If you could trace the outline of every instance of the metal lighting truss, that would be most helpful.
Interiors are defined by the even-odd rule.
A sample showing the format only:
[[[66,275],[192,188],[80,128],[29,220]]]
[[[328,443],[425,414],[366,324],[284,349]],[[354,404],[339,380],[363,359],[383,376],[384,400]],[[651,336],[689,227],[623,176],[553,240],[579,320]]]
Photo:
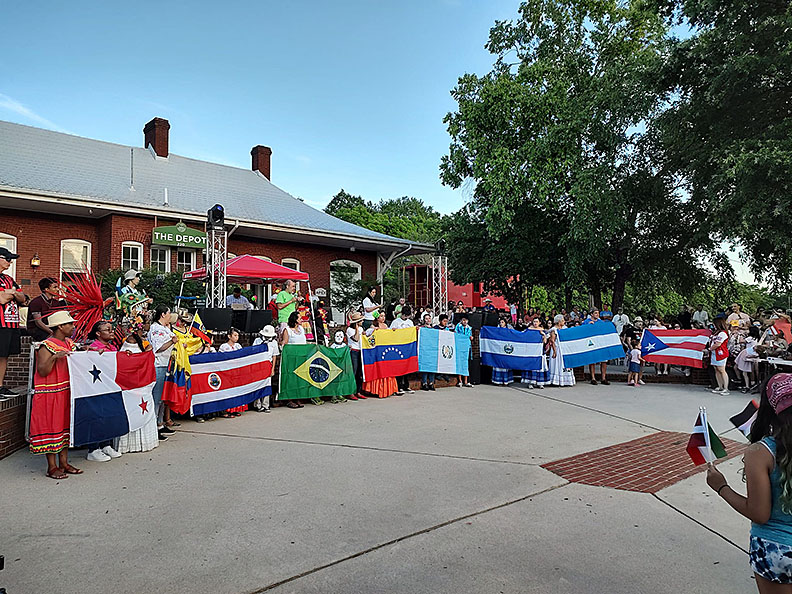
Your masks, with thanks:
[[[441,255],[432,255],[432,309],[435,315],[445,312],[448,304],[448,265],[447,256]]]
[[[225,307],[226,290],[227,280],[226,271],[227,249],[227,231],[223,228],[217,228],[210,226],[207,230],[206,269],[207,274],[206,285],[208,308],[216,308]]]

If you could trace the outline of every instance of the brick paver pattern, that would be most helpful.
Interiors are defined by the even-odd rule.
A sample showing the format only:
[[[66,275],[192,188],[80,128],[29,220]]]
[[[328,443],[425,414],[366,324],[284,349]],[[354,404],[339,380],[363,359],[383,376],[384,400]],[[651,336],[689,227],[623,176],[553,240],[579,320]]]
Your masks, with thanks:
[[[571,482],[637,492],[654,493],[706,469],[705,465],[695,466],[685,450],[690,436],[683,433],[662,431],[633,440],[545,464],[541,466]],[[741,454],[747,445],[722,438],[729,459]]]

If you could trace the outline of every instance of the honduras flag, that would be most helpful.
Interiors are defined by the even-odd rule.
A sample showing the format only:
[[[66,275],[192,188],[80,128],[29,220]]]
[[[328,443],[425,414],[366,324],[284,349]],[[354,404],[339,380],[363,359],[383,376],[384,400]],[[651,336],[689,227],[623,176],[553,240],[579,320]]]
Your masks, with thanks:
[[[569,368],[573,368],[620,358],[625,355],[623,346],[613,323],[605,321],[590,323],[585,323],[579,326],[558,330],[557,334],[563,349],[564,365]]]
[[[480,333],[480,348],[482,364],[497,368],[519,370],[542,370],[543,338],[541,332],[530,330],[520,332],[507,328],[483,326]]]
[[[643,331],[640,345],[642,357],[653,354],[659,351],[669,348],[669,346],[656,336],[652,331],[647,329]]]
[[[421,372],[469,376],[469,359],[471,343],[469,337],[446,330],[420,327],[418,337],[418,367]]]
[[[89,351],[70,354],[68,359],[71,393],[71,447],[104,441],[121,436],[141,428],[156,415],[152,394],[156,378],[153,352],[133,354],[128,352],[104,352]]]

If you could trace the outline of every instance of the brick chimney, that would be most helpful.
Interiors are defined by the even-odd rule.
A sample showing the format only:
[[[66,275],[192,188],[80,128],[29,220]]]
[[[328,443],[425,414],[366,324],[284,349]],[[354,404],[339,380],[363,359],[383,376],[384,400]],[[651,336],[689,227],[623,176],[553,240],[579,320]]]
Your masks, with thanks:
[[[266,146],[258,145],[251,150],[252,162],[252,170],[258,171],[269,180],[271,180],[271,161],[272,149]]]
[[[154,118],[145,125],[143,130],[144,134],[144,148],[151,146],[156,154],[161,157],[168,157],[169,151],[169,133],[170,125],[167,119],[160,118]]]

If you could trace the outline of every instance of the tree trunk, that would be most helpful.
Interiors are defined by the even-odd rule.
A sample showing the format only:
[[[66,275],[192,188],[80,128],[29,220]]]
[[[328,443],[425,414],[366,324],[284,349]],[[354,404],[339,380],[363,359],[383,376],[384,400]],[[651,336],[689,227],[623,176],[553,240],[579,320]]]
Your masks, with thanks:
[[[629,274],[625,266],[623,266],[616,271],[613,289],[613,296],[612,311],[616,312],[619,308],[623,307],[626,284]]]
[[[564,296],[565,308],[569,313],[572,309],[572,304],[573,292],[571,287],[567,284],[565,284],[564,289]]]
[[[593,299],[594,307],[601,310],[602,308],[601,283],[598,276],[594,276],[590,281],[590,291]]]

